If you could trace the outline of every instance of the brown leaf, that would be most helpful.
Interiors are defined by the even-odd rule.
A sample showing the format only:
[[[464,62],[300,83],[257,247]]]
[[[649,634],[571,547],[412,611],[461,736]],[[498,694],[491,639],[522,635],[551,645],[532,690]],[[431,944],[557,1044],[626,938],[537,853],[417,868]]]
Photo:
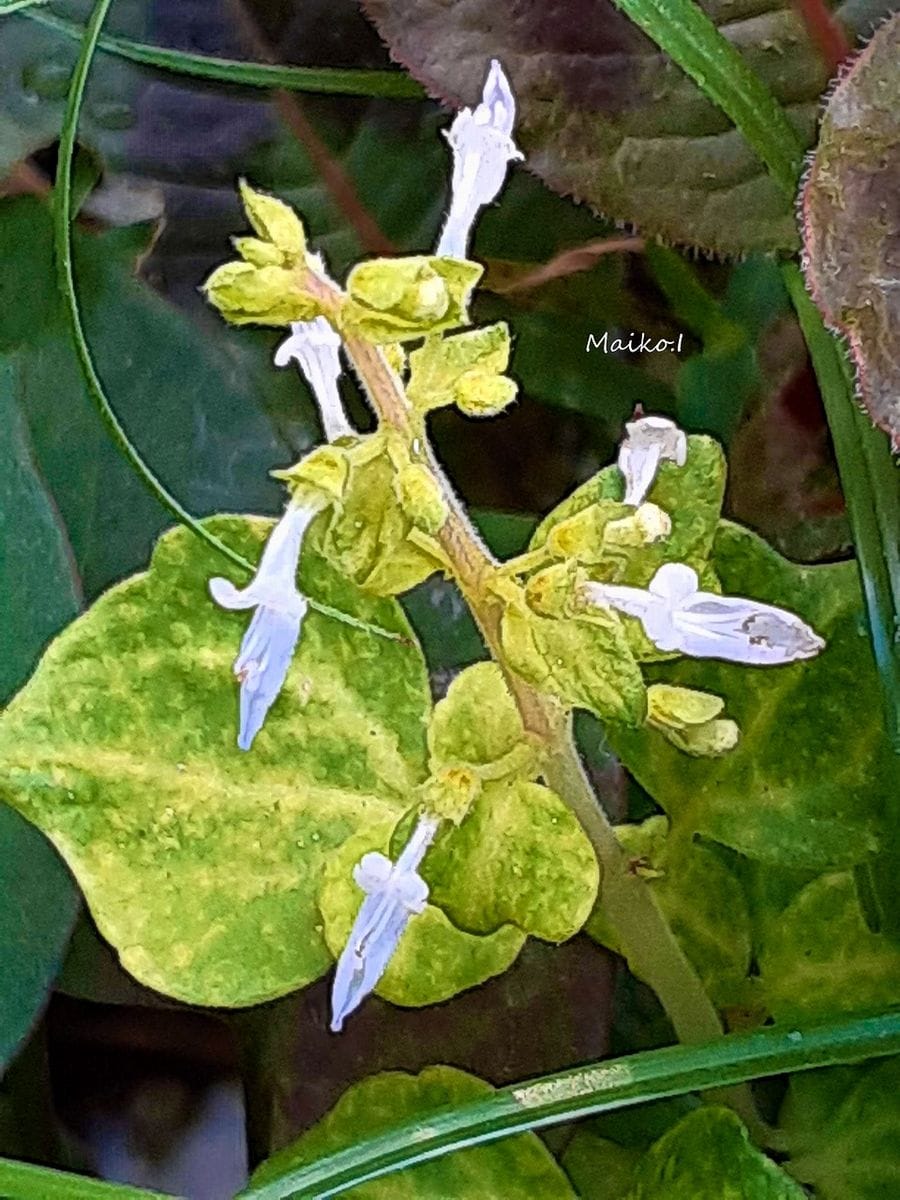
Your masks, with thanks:
[[[890,434],[895,449],[900,449],[900,13],[884,24],[847,72],[828,102],[821,137],[803,193],[803,216],[807,280],[828,322],[848,335],[863,400],[874,422]]]
[[[740,134],[689,78],[607,0],[518,0],[502,7],[489,0],[363,0],[391,51],[431,92],[453,105],[477,102],[489,58],[499,58],[512,81],[519,108],[516,136],[532,169],[555,190],[585,201],[614,219],[638,225],[642,232],[724,253],[795,248],[799,239],[791,207]],[[820,95],[829,73],[791,0],[704,0],[704,10],[776,94],[806,144],[813,142]],[[886,0],[869,0],[867,11],[847,5],[837,13],[849,25],[860,29],[889,8]]]

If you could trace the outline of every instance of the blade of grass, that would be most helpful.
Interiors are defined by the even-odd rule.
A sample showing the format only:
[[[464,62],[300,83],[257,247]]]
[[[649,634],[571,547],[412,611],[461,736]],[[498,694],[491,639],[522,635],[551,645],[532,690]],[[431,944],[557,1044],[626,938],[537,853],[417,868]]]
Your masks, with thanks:
[[[107,1182],[44,1167],[0,1158],[0,1196],[5,1200],[180,1200],[170,1195],[121,1184]]]
[[[700,1045],[668,1047],[586,1066],[500,1089],[487,1099],[426,1115],[286,1173],[279,1178],[247,1187],[236,1200],[324,1200],[369,1181],[464,1148],[476,1146],[505,1137],[652,1100],[743,1082],[754,1078],[900,1053],[900,1012],[813,1025],[805,1029],[771,1028],[721,1039]]]
[[[246,573],[252,574],[255,569],[251,563],[207,530],[166,488],[144,461],[119,420],[107,395],[96,368],[85,334],[75,285],[72,234],[73,199],[73,166],[79,118],[89,71],[112,0],[98,0],[83,31],[84,40],[72,77],[61,129],[53,200],[54,210],[54,236],[59,287],[69,319],[73,340],[89,394],[113,441],[147,488],[172,516],[204,542]],[[404,635],[386,630],[308,598],[310,607],[331,618],[389,640],[409,642]]]
[[[230,84],[262,88],[278,88],[290,91],[396,99],[424,99],[426,94],[419,84],[402,71],[295,67],[250,62],[196,54],[152,45],[102,33],[96,43],[97,50],[143,65],[179,74],[219,81]],[[71,40],[82,41],[86,27],[51,12],[34,10],[22,14]],[[22,7],[29,6],[36,0],[21,0]]]
[[[804,149],[780,105],[760,78],[751,70],[738,52],[693,0],[614,0],[617,6],[663,49],[680,68],[698,83],[706,95],[724,111],[767,167],[778,184],[793,198],[802,167]]]
[[[891,460],[887,437],[873,426],[855,402],[851,369],[845,350],[824,325],[821,314],[808,293],[799,267],[793,263],[783,265],[782,273],[804,335],[819,385],[835,450],[842,487],[855,540],[857,560],[868,613],[872,647],[882,684],[890,740],[895,751],[900,755],[900,655],[896,639],[900,628],[900,502],[898,498],[898,473]]]

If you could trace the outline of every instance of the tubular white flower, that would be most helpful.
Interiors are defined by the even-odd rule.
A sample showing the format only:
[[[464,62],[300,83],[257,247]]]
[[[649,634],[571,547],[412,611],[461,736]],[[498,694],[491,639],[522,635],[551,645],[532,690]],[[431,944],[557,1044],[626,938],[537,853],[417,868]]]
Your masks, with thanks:
[[[338,961],[332,991],[332,1032],[340,1032],[347,1016],[357,1008],[380,980],[412,916],[422,912],[426,906],[429,889],[417,870],[438,829],[440,818],[426,814],[420,818],[408,842],[395,863],[379,851],[366,853],[354,869],[354,879],[366,895],[356,917],[347,943]]]
[[[660,417],[648,416],[626,423],[626,436],[620,445],[617,464],[625,479],[625,494],[623,499],[625,504],[639,506],[645,499],[653,483],[660,464],[664,461],[674,462],[679,468],[685,464],[687,453],[687,441],[685,433],[671,420]]]
[[[343,436],[354,436],[355,432],[346,417],[337,384],[342,372],[339,353],[342,340],[325,317],[319,316],[310,321],[292,323],[290,336],[277,347],[274,357],[275,366],[284,367],[294,360],[311,387],[318,405],[326,438],[330,443]]]
[[[436,249],[437,256],[465,258],[474,223],[481,208],[495,200],[505,182],[509,162],[523,157],[511,137],[515,116],[515,101],[508,81],[498,61],[492,60],[483,91],[481,103],[473,110],[466,108],[460,110],[446,134],[453,153],[452,194],[449,212]]]
[[[308,608],[308,600],[297,590],[296,577],[304,534],[319,509],[319,505],[303,506],[292,503],[272,532],[263,551],[255,577],[247,587],[239,589],[229,580],[219,577],[209,580],[211,596],[221,607],[232,610],[256,608],[243,639],[233,670],[240,683],[240,719],[238,746],[243,750],[249,750],[284,682],[299,636],[302,622]]]
[[[779,665],[813,657],[824,648],[825,642],[801,619],[787,610],[753,600],[699,591],[697,573],[686,564],[670,563],[660,567],[646,590],[627,586],[590,583],[584,585],[584,594],[589,603],[611,608],[640,620],[647,636],[660,651],[676,651],[692,657],[715,658],[752,665]]]

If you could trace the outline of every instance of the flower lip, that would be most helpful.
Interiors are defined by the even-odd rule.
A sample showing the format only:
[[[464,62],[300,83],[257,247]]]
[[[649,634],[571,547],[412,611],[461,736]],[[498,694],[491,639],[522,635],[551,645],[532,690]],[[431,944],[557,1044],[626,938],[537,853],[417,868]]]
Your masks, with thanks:
[[[637,506],[643,503],[652,486],[661,463],[667,461],[679,467],[685,466],[687,455],[687,439],[685,433],[672,421],[667,418],[654,416],[643,416],[626,424],[626,435],[620,445],[617,464],[625,480],[624,503]]]
[[[660,567],[646,590],[627,586],[590,583],[583,585],[583,594],[588,603],[599,604],[640,620],[646,635],[659,650],[676,651],[691,657],[712,658],[758,666],[781,665],[814,657],[825,647],[825,641],[799,617],[785,609],[749,599],[699,591],[697,573],[686,564],[668,563]]]
[[[274,362],[277,367],[286,367],[293,359],[311,387],[319,410],[326,439],[331,442],[342,436],[353,436],[355,432],[346,417],[338,388],[338,381],[342,373],[340,358],[341,338],[327,319],[320,315],[311,320],[292,323],[290,335],[275,349]]]
[[[332,1032],[339,1032],[347,1016],[356,1009],[379,982],[411,918],[424,910],[429,892],[428,886],[417,870],[438,829],[440,818],[427,814],[420,818],[409,840],[395,862],[380,852],[372,851],[364,855],[353,871],[354,880],[366,894],[357,914],[346,944],[337,964],[332,990]]]
[[[495,58],[491,63],[483,88],[481,101],[474,109],[464,108],[458,112],[446,134],[453,153],[452,190],[450,209],[436,249],[436,254],[443,257],[465,258],[474,223],[480,210],[495,199],[504,184],[510,162],[523,157],[511,137],[515,119],[515,102],[512,90],[499,62]]]
[[[262,726],[268,712],[281,690],[299,637],[302,623],[308,608],[308,600],[297,590],[296,579],[303,537],[309,525],[319,510],[319,505],[303,506],[292,502],[273,530],[263,551],[255,577],[247,587],[239,589],[228,579],[216,577],[209,581],[209,590],[216,603],[229,610],[256,609],[245,633],[233,668],[240,685],[240,718],[238,747],[248,751]]]

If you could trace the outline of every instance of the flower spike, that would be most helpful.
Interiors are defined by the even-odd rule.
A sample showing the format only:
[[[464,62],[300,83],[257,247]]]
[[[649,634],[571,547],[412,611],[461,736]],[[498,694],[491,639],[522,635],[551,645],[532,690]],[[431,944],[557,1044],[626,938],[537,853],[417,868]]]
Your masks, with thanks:
[[[648,638],[661,651],[676,651],[691,657],[714,658],[753,665],[779,665],[814,657],[824,648],[826,642],[795,614],[781,608],[740,597],[724,596],[698,590],[699,576],[689,565],[669,562],[660,567],[646,590],[632,587],[591,582],[582,586],[587,602],[610,608],[640,620]]]
[[[326,318],[318,316],[311,320],[291,323],[291,335],[276,348],[274,359],[275,366],[284,367],[294,359],[312,389],[319,408],[323,429],[328,443],[344,436],[354,436],[355,432],[346,417],[337,384],[342,371],[339,354],[341,339]]]
[[[623,500],[625,504],[638,506],[642,504],[654,482],[659,466],[664,461],[670,461],[680,467],[685,465],[687,453],[687,440],[683,431],[672,421],[662,417],[648,416],[626,423],[626,436],[619,447],[618,466],[625,479],[625,494]]]
[[[425,814],[419,820],[408,842],[395,863],[379,851],[366,853],[354,869],[354,879],[366,895],[358,912],[346,945],[338,961],[332,991],[332,1032],[340,1032],[345,1020],[373,990],[382,976],[412,916],[422,912],[426,906],[429,889],[417,870],[438,829],[440,818]]]
[[[240,721],[238,745],[243,750],[249,750],[284,682],[299,636],[309,601],[297,590],[296,577],[303,537],[321,505],[305,506],[292,502],[270,535],[254,578],[246,588],[239,589],[229,580],[219,577],[209,580],[211,596],[221,607],[232,610],[252,608],[256,610],[244,636],[233,671],[240,682]]]
[[[515,101],[508,81],[498,61],[493,59],[483,89],[481,103],[473,110],[466,108],[460,110],[446,134],[453,153],[452,194],[450,209],[436,249],[437,256],[465,259],[474,223],[480,210],[494,200],[503,186],[509,162],[523,157],[511,137],[515,116]]]

